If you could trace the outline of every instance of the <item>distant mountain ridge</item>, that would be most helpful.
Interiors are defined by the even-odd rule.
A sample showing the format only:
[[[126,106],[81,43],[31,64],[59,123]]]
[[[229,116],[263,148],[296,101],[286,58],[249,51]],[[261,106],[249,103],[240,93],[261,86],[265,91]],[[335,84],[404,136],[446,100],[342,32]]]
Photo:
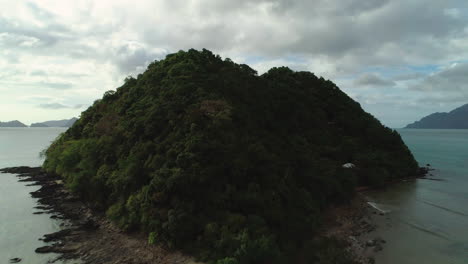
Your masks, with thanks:
[[[75,118],[60,120],[56,120],[41,122],[37,123],[33,123],[32,122],[31,127],[71,127],[78,119],[74,117]]]
[[[74,117],[70,119],[56,120],[42,122],[34,123],[31,124],[30,127],[70,127],[79,119],[75,117]],[[17,120],[13,120],[13,121],[4,122],[0,122],[0,127],[28,127],[28,126],[21,122]]]
[[[434,113],[425,117],[420,120],[406,126],[405,128],[428,129],[468,129],[468,103],[462,106],[451,111],[447,113]]]
[[[4,122],[0,122],[0,127],[27,127],[26,125],[17,120],[13,120],[13,121]]]

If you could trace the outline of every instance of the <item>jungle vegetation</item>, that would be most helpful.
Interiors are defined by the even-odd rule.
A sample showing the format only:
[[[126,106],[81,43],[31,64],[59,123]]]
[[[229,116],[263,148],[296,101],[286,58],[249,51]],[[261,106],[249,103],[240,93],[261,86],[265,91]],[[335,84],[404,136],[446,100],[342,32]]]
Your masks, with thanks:
[[[185,251],[206,262],[222,264],[291,263],[299,258],[305,263],[353,263],[333,240],[315,240],[323,211],[332,204],[344,203],[352,197],[356,186],[363,185],[380,186],[391,180],[417,175],[417,163],[397,132],[384,126],[332,83],[309,72],[297,72],[285,67],[273,68],[261,75],[247,65],[224,59],[207,50],[191,50],[167,55],[165,59],[151,63],[144,73],[126,79],[123,85],[114,91],[107,92],[81,115],[79,119],[47,149],[43,167],[48,171],[61,175],[69,188],[95,207],[106,212],[107,216],[125,230],[148,233],[149,242]],[[341,166],[349,161],[357,166],[353,169],[346,169]]]

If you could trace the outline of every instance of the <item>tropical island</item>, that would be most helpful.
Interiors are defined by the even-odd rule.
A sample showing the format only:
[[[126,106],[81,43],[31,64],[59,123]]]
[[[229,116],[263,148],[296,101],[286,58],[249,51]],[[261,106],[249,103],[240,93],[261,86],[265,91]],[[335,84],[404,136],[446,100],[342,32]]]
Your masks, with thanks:
[[[459,107],[447,113],[434,113],[425,117],[420,120],[406,126],[405,128],[422,129],[468,129],[468,104]]]
[[[121,230],[145,235],[148,244],[183,252],[205,263],[228,264],[285,263],[357,263],[339,241],[320,236],[324,212],[332,206],[347,204],[354,197],[358,186],[382,187],[395,180],[419,176],[420,171],[417,163],[397,132],[383,125],[331,82],[308,72],[297,72],[285,67],[273,68],[261,75],[246,65],[223,59],[207,50],[191,50],[168,55],[164,60],[152,62],[144,73],[126,79],[124,84],[115,91],[108,91],[81,115],[79,119],[46,150],[43,168],[52,177],[54,186],[59,179],[65,183],[66,188],[90,206],[94,212],[102,212]]]

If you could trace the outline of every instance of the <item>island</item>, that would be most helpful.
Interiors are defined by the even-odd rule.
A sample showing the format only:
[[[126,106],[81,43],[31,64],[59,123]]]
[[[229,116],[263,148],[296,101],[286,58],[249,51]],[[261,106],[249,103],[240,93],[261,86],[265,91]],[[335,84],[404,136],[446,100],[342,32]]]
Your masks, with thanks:
[[[70,127],[76,122],[77,118],[73,117],[75,118],[60,120],[56,120],[48,121],[37,123],[33,123],[29,126],[32,127]]]
[[[13,121],[4,122],[0,122],[0,127],[27,127],[26,125],[17,120],[13,120]]]
[[[347,264],[356,263],[342,242],[323,235],[324,213],[331,207],[349,203],[360,186],[381,187],[398,180],[418,176],[418,164],[396,130],[384,126],[332,82],[308,72],[297,72],[285,67],[276,67],[260,75],[247,65],[235,63],[205,50],[200,51],[192,49],[168,55],[165,59],[152,62],[144,73],[129,78],[115,91],[109,91],[81,114],[80,118],[45,150],[44,172],[38,169],[33,173],[47,183],[36,195],[51,195],[61,182],[71,193],[59,191],[60,198],[41,199],[57,204],[75,204],[78,198],[92,209],[80,209],[72,216],[85,216],[82,227],[46,237],[44,241],[56,240],[58,236],[71,236],[71,244],[83,230],[106,228],[108,222],[94,222],[91,211],[108,219],[117,227],[101,233],[106,237],[115,236],[98,243],[88,238],[81,244],[65,247],[63,243],[39,248],[36,252],[77,252],[91,263],[99,263],[90,251],[98,247],[101,255],[105,246],[121,243],[114,237],[124,232],[142,234],[149,244],[140,250],[153,250],[156,257],[162,252],[177,250],[194,257],[197,261],[220,264],[287,263],[324,263]],[[120,250],[108,251],[121,259]],[[143,253],[137,253],[135,257],[142,258]],[[161,246],[162,251],[150,246]]]
[[[425,117],[420,120],[406,126],[405,128],[420,129],[468,129],[468,104],[466,104],[453,110],[447,113],[434,113]]]

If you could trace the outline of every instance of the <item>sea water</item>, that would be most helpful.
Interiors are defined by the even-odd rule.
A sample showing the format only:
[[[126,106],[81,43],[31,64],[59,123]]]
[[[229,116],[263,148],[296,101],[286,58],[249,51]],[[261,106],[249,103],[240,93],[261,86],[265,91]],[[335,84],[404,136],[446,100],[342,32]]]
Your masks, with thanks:
[[[390,187],[383,191],[378,191],[368,194],[372,200],[382,208],[389,211],[388,215],[374,217],[379,228],[369,236],[379,236],[387,241],[383,250],[375,255],[376,263],[381,264],[468,264],[468,130],[402,129],[398,131],[420,165],[430,164],[435,171],[431,171],[429,177],[434,180],[421,179],[404,182]]]
[[[442,180],[414,180],[394,185],[382,191],[374,192],[368,194],[375,204],[390,213],[383,216],[378,215],[374,216],[379,228],[368,236],[379,236],[387,241],[383,250],[375,255],[376,263],[381,264],[468,264],[468,130],[416,130],[404,129],[399,131],[403,139],[421,165],[430,164],[435,169],[430,177]],[[11,174],[0,174],[0,263],[8,263],[9,259],[18,257],[24,260],[20,263],[43,264],[57,257],[51,253],[43,255],[34,253],[35,248],[46,245],[39,238],[45,234],[60,230],[60,221],[51,219],[49,214],[34,215],[37,200],[30,197],[29,192],[37,190],[38,186],[29,186]],[[39,166],[42,162],[39,153],[44,149],[61,133],[66,130],[62,128],[0,128],[0,168],[11,166]]]
[[[22,258],[20,263],[37,264],[44,264],[58,256],[54,254],[37,254],[34,252],[36,248],[47,245],[44,242],[37,240],[45,234],[55,232],[60,230],[60,221],[51,219],[49,214],[35,215],[33,212],[41,211],[33,208],[37,205],[37,199],[33,199],[29,193],[38,189],[38,186],[26,186],[29,182],[18,182],[18,178],[11,174],[4,174],[0,173],[0,263],[9,263],[10,258]],[[0,168],[15,166],[41,166],[42,160],[39,153],[44,149],[61,133],[66,130],[63,128],[0,128]]]

